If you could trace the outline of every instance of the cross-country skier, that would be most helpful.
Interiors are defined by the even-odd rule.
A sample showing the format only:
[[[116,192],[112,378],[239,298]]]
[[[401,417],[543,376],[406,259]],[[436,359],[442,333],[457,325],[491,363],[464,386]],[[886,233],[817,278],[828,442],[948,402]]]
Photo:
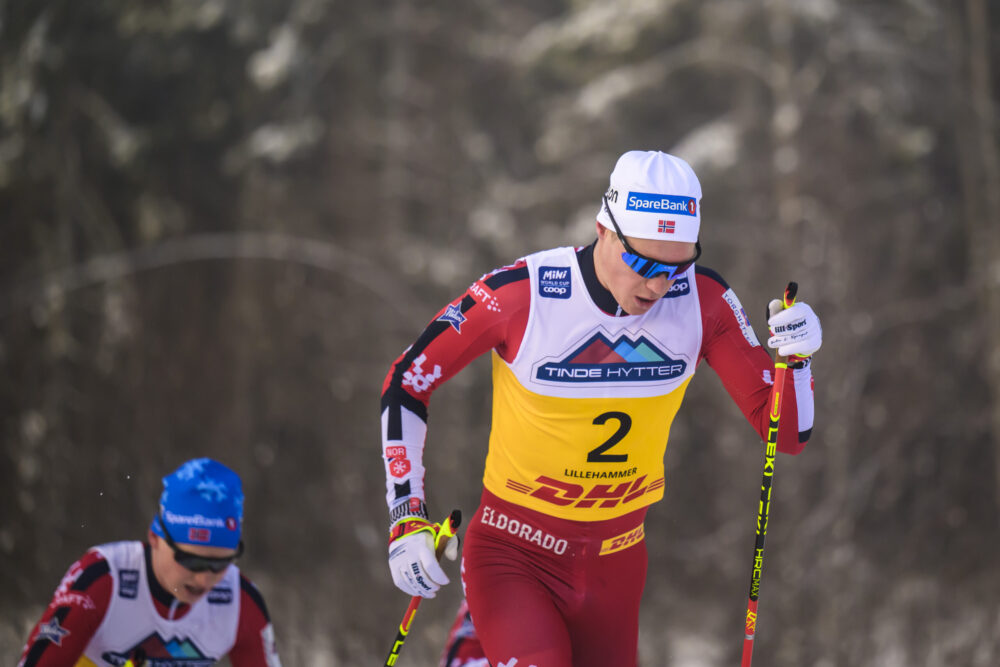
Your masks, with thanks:
[[[716,371],[731,397],[761,437],[766,438],[774,362],[760,344],[734,291],[716,271],[694,264],[700,255],[701,185],[687,162],[666,153],[633,151],[620,156],[598,210],[595,242],[582,248],[562,247],[533,254],[483,276],[440,312],[394,364],[384,382],[381,419],[390,522],[389,565],[395,584],[407,594],[431,597],[449,579],[437,562],[425,501],[423,456],[429,400],[432,392],[480,354],[491,352],[493,371],[492,424],[481,503],[466,532],[462,572],[471,617],[486,656],[494,666],[581,667],[636,664],[639,604],[647,570],[644,519],[648,506],[663,497],[665,451],[670,427],[697,365],[704,360]],[[777,450],[796,455],[806,444],[814,423],[810,357],[821,345],[821,324],[810,306],[800,302],[785,311],[777,300],[770,307],[771,347],[799,361],[788,377]]]
[[[257,588],[232,563],[243,553],[242,526],[244,497],[240,477],[226,466],[205,457],[188,461],[164,479],[158,508],[145,541],[125,541],[95,546],[70,567],[25,645],[18,667],[85,667],[158,666],[209,667],[227,655],[232,667],[280,667],[273,630],[263,598]]]

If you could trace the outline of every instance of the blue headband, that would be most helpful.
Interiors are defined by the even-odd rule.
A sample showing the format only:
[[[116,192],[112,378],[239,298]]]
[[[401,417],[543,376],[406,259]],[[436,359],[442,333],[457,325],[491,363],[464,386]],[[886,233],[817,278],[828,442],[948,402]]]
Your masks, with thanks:
[[[174,543],[229,548],[236,548],[240,542],[244,499],[240,478],[237,474],[222,464],[209,458],[201,458],[188,461],[162,480],[164,488],[159,501],[159,513]],[[164,537],[160,523],[154,519],[150,529],[160,537]]]

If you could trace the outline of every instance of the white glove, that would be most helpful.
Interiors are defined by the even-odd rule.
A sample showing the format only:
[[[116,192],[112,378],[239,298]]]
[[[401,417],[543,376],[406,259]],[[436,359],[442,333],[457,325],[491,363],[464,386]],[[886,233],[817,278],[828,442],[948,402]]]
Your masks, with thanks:
[[[822,329],[819,319],[808,304],[801,302],[795,303],[789,308],[784,308],[781,300],[775,299],[768,304],[769,315],[768,324],[771,335],[766,344],[772,349],[776,348],[779,355],[786,357],[794,356],[804,359],[816,352],[822,345]]]
[[[406,522],[413,525],[411,530],[407,530],[408,526],[404,526],[403,534],[389,543],[388,557],[390,570],[395,585],[409,595],[433,598],[441,587],[450,581],[439,564],[435,553],[433,524],[419,519]],[[452,537],[448,539],[443,555],[454,561],[458,551],[458,537]]]

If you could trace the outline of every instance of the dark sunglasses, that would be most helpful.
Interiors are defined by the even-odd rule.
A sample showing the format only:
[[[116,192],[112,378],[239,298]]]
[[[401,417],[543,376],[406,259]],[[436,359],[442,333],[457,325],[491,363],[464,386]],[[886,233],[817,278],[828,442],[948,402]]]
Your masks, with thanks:
[[[217,574],[225,570],[229,565],[243,554],[244,548],[244,542],[240,541],[235,554],[225,557],[210,557],[197,555],[183,550],[173,541],[161,515],[157,514],[156,518],[164,534],[164,539],[171,548],[176,562],[183,567],[194,573],[209,571]]]
[[[621,255],[622,259],[629,268],[642,277],[649,280],[663,274],[669,281],[684,272],[697,261],[702,252],[700,242],[696,242],[696,249],[694,257],[677,264],[663,262],[643,255],[630,246],[615,219],[611,210],[606,195],[602,200],[618,237],[626,250]]]

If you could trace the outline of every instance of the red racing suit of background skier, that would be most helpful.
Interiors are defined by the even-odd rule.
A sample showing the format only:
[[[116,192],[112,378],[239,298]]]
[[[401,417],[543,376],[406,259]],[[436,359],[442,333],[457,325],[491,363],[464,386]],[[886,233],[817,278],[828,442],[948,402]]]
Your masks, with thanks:
[[[462,571],[470,612],[483,647],[494,666],[516,658],[518,666],[636,665],[638,607],[647,568],[643,520],[648,506],[664,496],[663,456],[671,423],[697,365],[705,359],[761,438],[766,439],[773,361],[761,346],[737,297],[717,272],[695,265],[679,276],[665,296],[644,316],[626,315],[595,276],[592,246],[539,252],[480,278],[462,297],[447,305],[393,366],[384,383],[382,399],[383,452],[391,517],[424,501],[422,458],[429,399],[434,390],[480,354],[493,352],[493,417],[481,505],[466,532]],[[809,365],[788,374],[777,449],[797,455],[810,437],[813,415],[812,379]]]
[[[226,654],[232,667],[280,667],[273,630],[265,603],[258,589],[233,566],[223,581],[193,605],[181,603],[159,584],[153,573],[148,544],[126,543],[137,554],[136,563],[145,570],[115,568],[96,547],[89,551],[68,569],[43,615],[31,632],[23,650],[18,667],[94,667],[98,665],[122,665],[129,659],[136,665],[207,667]],[[130,619],[139,642],[123,644],[113,650],[102,650],[100,656],[93,655],[97,636],[109,638],[109,642],[121,641],[126,634],[118,623],[123,616]],[[116,615],[110,612],[115,605],[132,605]],[[222,648],[217,656],[205,649],[221,643]],[[220,638],[219,626],[230,626],[226,639]],[[191,624],[185,620],[194,615],[201,616]]]

